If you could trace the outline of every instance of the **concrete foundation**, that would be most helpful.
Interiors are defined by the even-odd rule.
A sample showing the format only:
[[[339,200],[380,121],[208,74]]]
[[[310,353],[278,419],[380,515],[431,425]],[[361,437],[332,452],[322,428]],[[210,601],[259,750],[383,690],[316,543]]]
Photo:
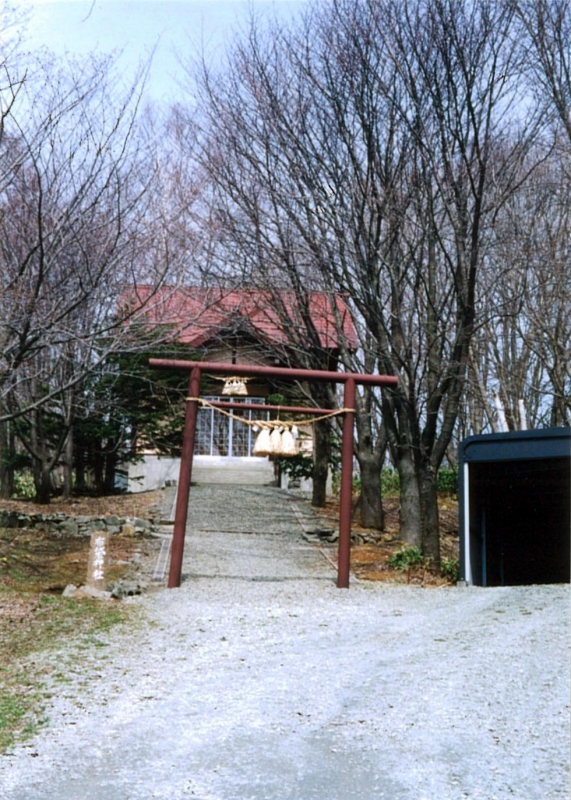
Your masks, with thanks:
[[[192,478],[192,483],[205,484],[269,485],[274,481],[274,466],[267,458],[225,458],[213,456],[194,456]],[[127,474],[126,491],[134,493],[153,490],[169,485],[175,485],[178,481],[180,469],[180,459],[153,455],[146,455],[142,461],[124,467]]]

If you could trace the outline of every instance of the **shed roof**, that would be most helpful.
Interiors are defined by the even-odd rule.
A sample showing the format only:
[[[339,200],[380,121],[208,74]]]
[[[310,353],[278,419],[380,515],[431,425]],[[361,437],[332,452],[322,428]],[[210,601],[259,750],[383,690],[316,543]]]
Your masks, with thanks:
[[[459,460],[461,464],[468,462],[484,462],[518,460],[525,460],[564,457],[571,458],[571,428],[567,427],[532,429],[528,430],[476,435],[468,437],[461,442],[459,449]]]

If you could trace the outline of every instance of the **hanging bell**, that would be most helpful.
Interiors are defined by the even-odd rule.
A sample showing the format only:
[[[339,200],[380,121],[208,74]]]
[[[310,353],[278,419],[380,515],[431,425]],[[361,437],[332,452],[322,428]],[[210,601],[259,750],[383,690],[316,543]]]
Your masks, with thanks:
[[[282,434],[281,439],[281,455],[285,457],[292,457],[297,454],[297,450],[295,440],[293,435],[290,430],[286,429]]]
[[[270,453],[273,455],[281,455],[282,449],[282,428],[274,428],[270,435]]]
[[[231,396],[247,396],[248,393],[245,381],[235,377],[226,378],[222,391],[222,395]]]
[[[259,456],[265,456],[269,455],[271,451],[270,440],[270,434],[268,429],[263,428],[260,432],[257,437],[252,451],[254,455]]]

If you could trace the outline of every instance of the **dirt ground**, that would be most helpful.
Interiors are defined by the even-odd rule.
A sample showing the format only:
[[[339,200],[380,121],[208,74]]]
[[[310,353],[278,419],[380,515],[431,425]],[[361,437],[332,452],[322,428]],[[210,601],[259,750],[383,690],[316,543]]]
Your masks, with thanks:
[[[64,537],[56,534],[27,529],[7,530],[0,529],[0,579],[4,586],[26,592],[49,593],[60,594],[67,585],[72,584],[78,586],[85,583],[90,541],[89,537]],[[118,535],[110,538],[109,551],[111,562],[107,572],[108,580],[112,582],[122,576],[128,564],[132,562],[136,550],[140,548],[140,538],[134,535]]]
[[[436,574],[425,566],[419,566],[400,572],[390,567],[388,563],[390,558],[407,547],[400,538],[399,517],[399,497],[383,498],[383,505],[385,513],[385,531],[381,533],[360,527],[358,524],[352,523],[352,532],[357,541],[351,547],[351,568],[356,577],[362,580],[395,583],[411,583],[426,586],[435,586],[444,585],[451,582],[446,577]],[[452,562],[458,559],[459,542],[458,533],[458,500],[450,495],[442,495],[439,500],[439,505],[441,557],[444,562]],[[318,510],[319,514],[333,524],[338,520],[339,506],[337,499],[330,499],[324,509]],[[374,539],[374,541],[358,543],[359,538]]]
[[[30,514],[35,513],[48,514],[58,512],[63,512],[70,515],[103,516],[111,515],[146,518],[152,509],[157,506],[161,497],[161,490],[133,494],[115,495],[104,497],[77,497],[65,502],[59,498],[53,498],[48,505],[40,505],[31,501],[19,500],[0,500],[0,510],[13,511]]]
[[[86,582],[90,537],[65,537],[60,534],[24,529],[0,529],[0,624],[32,614],[39,602],[37,598],[42,594],[60,595],[68,584],[79,586]],[[133,517],[146,518],[153,515],[161,496],[159,491],[130,495],[76,498],[66,503],[54,499],[48,506],[20,500],[0,501],[0,509],[25,513],[53,513],[59,511],[72,515]],[[110,538],[110,563],[107,574],[111,583],[125,576],[133,567],[135,555],[145,556],[145,549],[151,545],[143,536],[120,534]]]
[[[37,531],[0,531],[0,580],[4,585],[33,592],[60,592],[68,584],[80,585],[85,579],[89,546],[89,538],[67,538]],[[387,565],[390,558],[405,547],[399,537],[398,498],[384,498],[386,528],[382,534],[353,524],[352,529],[358,540],[363,538],[371,541],[353,544],[351,557],[352,571],[361,580],[428,585],[443,585],[447,580],[422,566],[399,572]],[[154,515],[161,498],[160,490],[132,495],[75,498],[67,502],[55,499],[46,507],[27,501],[14,500],[0,502],[0,508],[28,513],[51,513],[59,511],[75,515],[102,516],[111,515],[147,518]],[[439,503],[442,560],[452,561],[458,558],[458,502],[454,497],[442,496]],[[141,545],[141,537],[119,535],[111,537],[110,556],[112,562],[109,573],[110,581],[118,579],[126,572],[135,552]],[[325,508],[317,512],[334,526],[338,523],[339,505],[337,499],[330,499]]]

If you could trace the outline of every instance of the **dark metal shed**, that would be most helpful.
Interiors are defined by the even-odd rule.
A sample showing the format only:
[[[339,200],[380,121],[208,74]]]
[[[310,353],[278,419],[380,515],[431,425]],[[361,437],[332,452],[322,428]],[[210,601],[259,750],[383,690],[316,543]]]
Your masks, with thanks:
[[[468,584],[483,586],[514,585],[569,582],[571,554],[571,428],[552,428],[468,437],[459,447],[460,553],[460,578]]]

